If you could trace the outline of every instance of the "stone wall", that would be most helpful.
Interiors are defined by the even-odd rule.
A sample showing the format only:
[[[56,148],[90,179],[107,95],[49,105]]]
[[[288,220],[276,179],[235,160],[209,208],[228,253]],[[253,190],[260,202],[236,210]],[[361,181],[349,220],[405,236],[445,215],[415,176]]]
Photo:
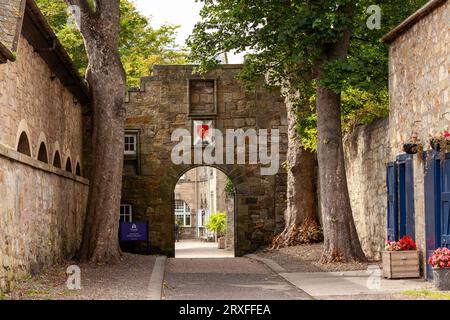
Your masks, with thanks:
[[[71,259],[80,245],[84,221],[86,202],[88,191],[88,181],[85,179],[36,160],[0,145],[0,222],[0,291],[7,291],[14,282],[28,274],[37,274],[45,268],[66,259]]]
[[[385,164],[387,163],[389,152],[389,140],[386,134],[389,124],[388,119],[379,119],[368,125],[358,127],[344,138],[344,146],[348,186],[354,219],[363,250],[368,258],[376,260],[380,259],[386,237],[387,206],[386,197],[386,181]]]
[[[192,123],[189,114],[190,101],[188,91],[188,79],[199,77],[192,74],[194,66],[156,66],[152,77],[142,78],[141,89],[129,91],[129,100],[125,105],[127,112],[127,130],[136,130],[139,134],[140,175],[132,176],[124,175],[122,201],[133,205],[135,219],[150,220],[150,238],[154,252],[162,252],[172,256],[174,252],[173,221],[173,195],[175,186],[181,175],[198,165],[174,165],[170,157],[172,149],[178,142],[171,142],[171,134],[176,128],[192,129]],[[254,250],[261,245],[269,242],[273,235],[282,230],[284,223],[283,213],[286,206],[286,174],[281,167],[278,174],[273,176],[260,176],[260,165],[223,165],[214,166],[230,177],[236,189],[236,229],[237,255]],[[283,99],[277,91],[271,92],[260,87],[247,92],[243,85],[235,78],[242,66],[236,65],[226,65],[206,75],[204,79],[215,79],[217,85],[215,127],[221,130],[243,128],[265,129],[278,128],[281,135],[280,166],[285,160],[287,141],[287,125],[286,110]]]
[[[62,259],[72,257],[80,244],[88,190],[88,180],[75,175],[77,162],[80,166],[83,175],[83,118],[81,105],[74,102],[74,97],[53,73],[24,37],[20,37],[16,61],[0,65],[0,118],[2,122],[0,129],[0,214],[0,290],[5,290],[17,279],[28,273],[36,273]],[[16,152],[22,131],[26,134],[30,145],[31,157]],[[43,143],[46,147],[48,164],[37,160],[39,147]],[[60,153],[62,170],[52,166],[56,151]],[[69,157],[72,165],[71,172],[63,170]]]
[[[58,78],[52,77],[53,73],[49,67],[34,50],[24,37],[20,37],[16,61],[0,65],[0,118],[2,122],[0,138],[0,144],[16,150],[20,134],[25,131],[31,145],[31,153],[33,158],[37,158],[39,146],[44,141],[48,152],[48,158],[51,164],[56,151],[60,153],[63,169],[68,158],[71,159],[73,172],[75,172],[76,163],[80,163],[82,174],[83,172],[83,141],[82,137],[83,123],[81,105],[74,103],[74,97]]]
[[[424,145],[425,150],[430,149],[428,142],[430,135],[436,136],[446,129],[450,129],[450,45],[450,34],[448,30],[450,18],[450,1],[444,1],[444,3],[418,21],[409,29],[395,39],[390,45],[390,65],[389,69],[390,83],[390,124],[388,134],[391,142],[389,160],[394,161],[397,155],[403,153],[402,144],[407,141],[412,131],[416,132]],[[414,156],[414,178],[415,220],[416,242],[425,257],[425,212],[424,189],[424,163],[418,156]]]

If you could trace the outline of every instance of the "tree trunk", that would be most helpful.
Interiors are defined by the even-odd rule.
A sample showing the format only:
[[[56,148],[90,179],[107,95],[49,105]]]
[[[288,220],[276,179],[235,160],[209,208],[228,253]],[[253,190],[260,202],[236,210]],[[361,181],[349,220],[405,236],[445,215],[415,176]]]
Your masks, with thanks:
[[[316,105],[318,135],[317,146],[319,170],[320,202],[323,220],[324,240],[324,249],[321,259],[322,263],[335,262],[367,261],[362,250],[354,222],[349,196],[346,175],[342,137],[341,120],[341,95],[334,92],[318,84],[317,88]],[[344,59],[347,54],[349,39],[348,32],[340,42],[326,49],[326,56],[323,61],[331,61],[337,59]]]
[[[116,262],[122,257],[118,241],[118,229],[122,182],[124,134],[124,119],[123,100],[125,89],[125,75],[118,51],[118,38],[120,13],[119,0],[97,0],[95,10],[90,7],[85,0],[67,2],[78,5],[82,9],[80,30],[85,41],[89,62],[87,78],[90,87],[93,128],[92,139],[92,157],[88,205],[82,242],[79,254],[79,259],[102,263],[111,263]]]
[[[301,141],[296,129],[296,117],[293,104],[288,97],[286,100],[288,123],[288,139],[287,164],[287,208],[284,215],[285,219],[285,227],[283,231],[272,240],[272,249],[277,249],[281,247],[290,246],[306,243],[320,242],[322,238],[317,210],[315,185],[316,171],[316,161],[315,154],[307,151],[302,148]]]

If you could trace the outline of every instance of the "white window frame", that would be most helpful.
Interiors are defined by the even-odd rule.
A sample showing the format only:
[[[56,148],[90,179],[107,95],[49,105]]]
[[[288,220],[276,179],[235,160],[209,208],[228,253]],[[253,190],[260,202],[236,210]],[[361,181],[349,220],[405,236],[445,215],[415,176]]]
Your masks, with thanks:
[[[127,155],[136,155],[137,153],[137,134],[130,133],[126,133],[125,135],[124,146],[124,154]],[[133,150],[129,149],[128,151],[127,148],[128,146],[132,146]],[[134,141],[130,142],[126,142],[127,139],[131,139],[130,138]]]
[[[131,204],[121,204],[120,207],[120,216],[119,220],[122,222],[132,222],[133,220],[132,218],[133,214],[132,210],[133,208]]]
[[[180,199],[176,199],[174,205],[174,210],[175,220],[177,220],[177,216],[178,217],[182,218],[183,222],[183,227],[191,227],[192,221],[192,215],[190,207],[189,207],[185,201]],[[186,224],[187,216],[189,216],[189,224]]]

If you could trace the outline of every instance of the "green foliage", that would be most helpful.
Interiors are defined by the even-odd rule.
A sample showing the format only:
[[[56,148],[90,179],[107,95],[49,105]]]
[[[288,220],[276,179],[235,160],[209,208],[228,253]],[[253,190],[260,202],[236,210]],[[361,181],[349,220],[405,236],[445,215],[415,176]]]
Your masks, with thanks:
[[[315,88],[318,83],[343,94],[342,109],[343,129],[347,130],[359,124],[363,124],[387,113],[388,69],[388,46],[380,41],[381,37],[424,4],[427,0],[405,0],[399,5],[398,1],[382,0],[375,2],[380,6],[382,14],[381,30],[370,30],[366,24],[370,14],[366,12],[367,8],[374,3],[370,0],[334,0],[318,1],[296,0],[285,1],[275,0],[200,0],[205,3],[201,15],[202,20],[196,25],[193,35],[187,40],[191,50],[191,59],[200,63],[199,73],[216,67],[218,63],[217,56],[222,53],[231,51],[248,52],[240,79],[252,83],[264,77],[270,85],[283,85],[291,91],[298,94],[297,108],[298,128],[303,144],[310,149],[315,149],[316,141]],[[346,60],[330,60],[321,66],[325,48],[340,41],[347,30],[351,35],[348,55]]]
[[[218,237],[223,236],[226,232],[226,213],[218,212],[216,213],[211,215],[206,226],[207,229],[212,232],[216,233]]]
[[[158,64],[182,64],[186,63],[187,51],[177,48],[175,43],[176,31],[179,26],[168,25],[164,25],[157,29],[152,28],[148,19],[138,12],[133,2],[129,0],[121,0],[120,4],[121,16],[119,38],[119,50],[121,57],[127,76],[127,85],[132,86],[138,86],[141,77],[150,74],[153,65]],[[60,40],[68,52],[80,74],[84,75],[88,65],[88,61],[82,36],[76,26],[66,24],[69,17],[67,10],[67,6],[64,0],[37,0],[37,3],[44,14]]]
[[[234,186],[232,181],[230,180],[232,179],[227,178],[227,179],[224,190],[227,195],[233,195],[235,191],[234,190]]]
[[[177,218],[175,222],[175,224],[177,224],[179,228],[179,231],[180,233],[183,232],[184,228],[184,222],[182,218]]]

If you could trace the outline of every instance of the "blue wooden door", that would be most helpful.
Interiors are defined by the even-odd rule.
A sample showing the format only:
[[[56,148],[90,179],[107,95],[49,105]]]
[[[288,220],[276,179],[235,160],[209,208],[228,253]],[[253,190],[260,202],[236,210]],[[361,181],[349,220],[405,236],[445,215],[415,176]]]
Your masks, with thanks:
[[[441,191],[440,200],[441,230],[441,245],[444,246],[450,247],[450,154],[448,154],[445,161],[441,164]]]
[[[412,157],[409,155],[405,156],[400,156],[397,161],[398,173],[398,199],[399,221],[399,238],[408,235],[415,239],[415,221],[414,198],[414,188],[413,165]]]
[[[441,167],[439,159],[439,154],[433,151],[428,151],[428,154],[424,156],[425,177],[424,178],[425,208],[425,226],[426,248],[426,258],[427,260],[433,253],[435,249],[441,246],[441,187]],[[426,270],[427,272],[427,280],[433,280],[433,271],[431,266],[427,264]]]
[[[397,207],[398,209],[397,202],[397,167],[395,162],[387,164],[387,179],[388,203],[387,226],[387,239],[393,241],[397,240],[398,236],[398,214]]]

